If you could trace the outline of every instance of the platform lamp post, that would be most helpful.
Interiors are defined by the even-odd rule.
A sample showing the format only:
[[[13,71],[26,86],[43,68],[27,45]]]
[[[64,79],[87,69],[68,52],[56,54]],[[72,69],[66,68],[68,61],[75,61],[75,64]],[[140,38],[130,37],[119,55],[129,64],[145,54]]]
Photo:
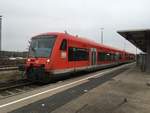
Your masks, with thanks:
[[[136,63],[138,59],[137,52],[137,45],[136,47],[136,54],[135,52],[136,58],[135,57]]]
[[[123,50],[126,51],[126,39],[124,37],[124,45]]]
[[[137,45],[136,47],[136,56],[137,54]]]
[[[1,31],[2,33],[1,29],[2,21],[2,16],[0,15],[0,52],[2,48],[1,47],[2,46],[1,43]]]
[[[104,28],[100,28],[101,32],[101,42],[103,45],[103,32]]]

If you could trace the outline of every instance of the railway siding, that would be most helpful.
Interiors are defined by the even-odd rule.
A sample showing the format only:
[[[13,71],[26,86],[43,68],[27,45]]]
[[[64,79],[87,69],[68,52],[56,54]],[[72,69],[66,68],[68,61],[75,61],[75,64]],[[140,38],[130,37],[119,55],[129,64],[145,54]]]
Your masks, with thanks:
[[[1,69],[0,67],[0,71],[4,71],[13,70],[17,70],[19,68],[17,67],[2,67]]]
[[[4,70],[5,69],[1,70],[0,68],[0,83],[2,83],[10,81],[14,81],[18,80],[22,78],[23,72],[19,72],[21,71],[15,69],[11,70],[6,70],[8,69]]]
[[[5,58],[1,58],[0,61],[0,83],[4,83],[10,81],[14,81],[18,80],[22,78],[23,72],[21,72],[18,70],[18,66],[21,65],[23,65],[25,63],[25,59],[18,59],[12,60]]]
[[[2,59],[1,57],[0,62],[0,68],[7,67],[15,67],[22,64],[25,64],[26,59],[25,58],[23,59],[12,59],[12,60],[4,58]]]

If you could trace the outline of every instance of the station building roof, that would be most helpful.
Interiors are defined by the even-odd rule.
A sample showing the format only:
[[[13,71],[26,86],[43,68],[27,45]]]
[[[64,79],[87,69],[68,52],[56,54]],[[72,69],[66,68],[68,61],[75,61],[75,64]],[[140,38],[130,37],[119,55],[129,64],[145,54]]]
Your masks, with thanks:
[[[148,38],[150,38],[150,29],[139,29],[137,30],[127,30],[117,31],[117,33],[118,33],[133,44],[138,48],[144,52],[148,51],[147,50],[147,46],[146,48]]]

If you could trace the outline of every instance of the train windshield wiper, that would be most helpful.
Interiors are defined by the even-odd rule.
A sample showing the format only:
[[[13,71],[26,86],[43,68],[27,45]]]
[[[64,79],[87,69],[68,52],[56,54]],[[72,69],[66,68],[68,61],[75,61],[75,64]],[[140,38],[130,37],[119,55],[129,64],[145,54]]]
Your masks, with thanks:
[[[33,47],[31,47],[31,51],[33,52],[32,55],[36,58],[37,58],[36,53],[36,49]]]
[[[31,47],[31,50],[34,52],[36,52],[36,49],[33,47]]]

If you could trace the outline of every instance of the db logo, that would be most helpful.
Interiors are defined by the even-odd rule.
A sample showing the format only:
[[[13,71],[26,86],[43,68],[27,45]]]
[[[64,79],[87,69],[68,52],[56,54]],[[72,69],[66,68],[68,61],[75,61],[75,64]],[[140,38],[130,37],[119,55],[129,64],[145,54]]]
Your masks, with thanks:
[[[61,54],[61,58],[65,59],[66,57],[66,52],[62,51]]]

